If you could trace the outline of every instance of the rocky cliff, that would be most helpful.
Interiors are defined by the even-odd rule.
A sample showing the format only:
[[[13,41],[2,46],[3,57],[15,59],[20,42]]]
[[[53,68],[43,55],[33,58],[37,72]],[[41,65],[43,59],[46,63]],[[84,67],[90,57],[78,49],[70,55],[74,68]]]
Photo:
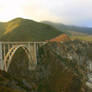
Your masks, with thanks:
[[[92,43],[86,42],[84,41],[77,40],[73,41],[70,41],[62,43],[58,42],[51,42],[43,46],[39,49],[38,59],[38,63],[35,70],[31,71],[29,71],[27,66],[28,64],[28,60],[26,55],[20,48],[20,50],[16,52],[16,54],[13,59],[11,64],[9,70],[8,69],[9,74],[14,75],[13,80],[17,79],[13,84],[8,87],[13,88],[14,88],[19,90],[23,92],[23,91],[28,92],[92,92],[92,90],[87,87],[89,86],[90,88],[91,82],[91,81],[88,75],[90,74],[91,76],[92,67],[91,69],[92,55],[91,57],[92,49]],[[22,83],[18,85],[18,87],[15,86],[16,83]],[[8,86],[8,83],[12,83],[11,79],[7,84]],[[24,58],[19,58],[19,57],[23,57]],[[4,87],[7,87],[5,84]],[[22,69],[19,68],[21,67]],[[0,82],[1,84],[1,79]],[[7,92],[6,90],[5,92]],[[9,92],[11,92],[10,90]]]

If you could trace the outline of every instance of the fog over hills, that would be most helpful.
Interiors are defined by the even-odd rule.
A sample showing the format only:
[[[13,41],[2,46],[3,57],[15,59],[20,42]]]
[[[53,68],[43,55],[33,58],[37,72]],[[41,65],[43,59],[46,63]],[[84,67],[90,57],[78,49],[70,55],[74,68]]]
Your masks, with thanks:
[[[42,21],[42,23],[48,24],[66,33],[70,35],[92,35],[92,28],[90,27],[83,27],[79,26],[67,25],[60,23],[56,23],[48,21]]]

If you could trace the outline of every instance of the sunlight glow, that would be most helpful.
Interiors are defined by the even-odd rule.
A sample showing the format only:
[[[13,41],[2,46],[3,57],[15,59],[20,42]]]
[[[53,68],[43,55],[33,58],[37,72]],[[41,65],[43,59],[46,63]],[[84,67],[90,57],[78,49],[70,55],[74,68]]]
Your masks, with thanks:
[[[7,21],[17,17],[19,17],[31,19],[37,21],[44,21],[61,22],[65,24],[76,25],[84,26],[83,25],[89,26],[92,25],[92,22],[88,23],[88,22],[92,20],[92,10],[91,12],[92,6],[92,0],[0,0],[0,22],[3,21]]]
[[[21,3],[20,1],[22,0],[19,1],[20,0],[0,0],[0,21],[7,21],[14,18],[18,17],[22,17],[21,5],[24,3],[22,2],[25,1],[26,0],[23,0],[22,1]]]
[[[0,0],[0,21],[8,21],[14,18],[19,17],[27,18],[32,19],[37,21],[46,20],[56,21],[59,20],[56,16],[52,15],[51,14],[49,11],[44,8],[44,4],[42,4],[42,1],[44,0]]]

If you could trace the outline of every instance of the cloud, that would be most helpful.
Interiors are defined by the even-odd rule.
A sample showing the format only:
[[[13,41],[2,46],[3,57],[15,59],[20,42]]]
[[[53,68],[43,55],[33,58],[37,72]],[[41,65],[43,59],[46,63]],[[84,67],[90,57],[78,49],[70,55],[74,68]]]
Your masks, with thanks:
[[[43,20],[47,20],[59,22],[60,21],[65,24],[70,24],[84,26],[89,26],[90,23],[87,22],[90,20],[92,20],[92,0],[31,0],[30,5],[29,3],[29,8],[25,7],[26,16],[27,14],[29,15],[30,18],[30,16],[33,17],[34,15],[34,19]],[[29,13],[30,10],[30,14],[28,14]]]
[[[50,1],[47,8],[48,8],[48,10],[56,16],[57,16],[61,19],[63,23],[68,24],[82,25],[82,22],[86,22],[88,20],[92,20],[92,10],[91,12],[92,8],[92,0],[52,0],[54,1],[51,0]],[[47,1],[45,2],[44,0],[45,4],[45,8],[48,2]]]
[[[29,18],[39,21],[45,21],[43,20],[54,21],[55,22],[56,21],[60,22],[60,18],[59,20],[58,16],[56,16],[51,12],[50,12],[48,8],[46,8],[44,4],[46,3],[44,2],[36,2],[36,0],[33,0],[33,2],[32,0],[30,4],[26,6],[27,5],[23,5],[22,10],[24,13],[23,15],[27,17],[28,18]],[[40,0],[38,0],[38,1],[39,1]]]
[[[57,22],[61,22],[65,24],[70,24],[84,26],[89,26],[91,25],[92,15],[92,0],[0,0],[0,19],[5,20],[3,19],[7,20],[11,18],[17,17],[21,17],[28,18],[39,21],[46,20]],[[8,14],[7,12],[8,10]],[[15,14],[14,12],[15,10]],[[6,15],[7,13],[7,17]]]

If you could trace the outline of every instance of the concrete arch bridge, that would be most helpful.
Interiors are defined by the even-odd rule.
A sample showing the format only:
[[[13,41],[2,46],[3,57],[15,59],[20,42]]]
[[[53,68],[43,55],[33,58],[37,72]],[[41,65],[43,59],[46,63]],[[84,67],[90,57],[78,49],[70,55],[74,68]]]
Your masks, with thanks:
[[[38,49],[40,47],[43,45],[44,45],[48,42],[0,42],[0,68],[1,70],[5,70],[7,72],[11,63],[13,57],[18,49],[21,48],[24,50],[28,57],[29,61],[29,69],[34,69],[37,64]]]

